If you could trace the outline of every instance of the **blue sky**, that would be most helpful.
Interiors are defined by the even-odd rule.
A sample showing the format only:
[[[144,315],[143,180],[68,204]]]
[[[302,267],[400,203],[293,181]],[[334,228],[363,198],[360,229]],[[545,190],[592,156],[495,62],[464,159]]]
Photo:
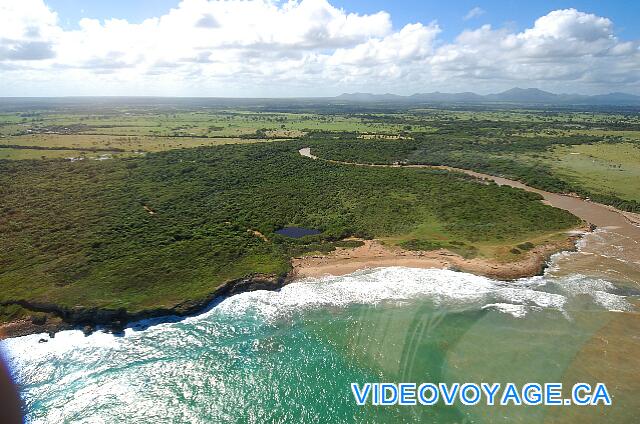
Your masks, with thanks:
[[[419,21],[426,22],[437,20],[443,29],[444,38],[450,40],[466,28],[488,23],[494,26],[513,26],[519,31],[531,25],[535,19],[548,13],[553,10],[572,8],[610,18],[614,21],[621,37],[626,38],[640,38],[640,2],[635,0],[621,1],[544,1],[540,0],[474,1],[463,0],[449,1],[436,0],[398,1],[364,0],[352,1],[334,1],[333,3],[348,10],[356,10],[363,13],[370,13],[377,10],[388,10],[398,25]],[[485,11],[480,16],[465,21],[463,18],[468,12],[477,7]]]
[[[442,35],[445,40],[451,40],[465,28],[476,26],[487,23],[497,27],[510,26],[520,30],[529,26],[536,18],[556,9],[572,8],[610,18],[616,23],[616,33],[623,39],[640,39],[640,1],[631,0],[605,1],[539,1],[495,0],[491,1],[463,0],[452,1],[432,0],[393,1],[385,0],[341,0],[330,2],[350,13],[373,13],[383,10],[389,12],[393,19],[394,27],[399,28],[408,23],[438,21],[443,31]],[[164,14],[170,9],[178,5],[179,0],[84,0],[50,0],[46,3],[59,13],[63,25],[68,28],[77,28],[78,21],[84,17],[101,19],[114,18],[121,18],[133,23]],[[473,19],[463,20],[468,12],[477,7],[484,12]]]
[[[554,92],[593,94],[621,91],[640,95],[640,1],[466,1],[302,0],[298,2],[219,0],[108,0],[0,0],[0,96],[107,95],[139,95],[261,97],[338,95],[343,92],[363,92],[408,94],[434,91],[492,93],[515,87],[533,87]]]

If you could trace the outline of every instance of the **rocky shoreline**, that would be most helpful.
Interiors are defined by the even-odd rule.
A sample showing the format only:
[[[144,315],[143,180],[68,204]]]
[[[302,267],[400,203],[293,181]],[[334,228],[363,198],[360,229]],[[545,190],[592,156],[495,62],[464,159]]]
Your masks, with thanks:
[[[199,300],[188,300],[170,308],[156,308],[133,313],[129,313],[124,309],[83,308],[84,307],[69,308],[42,302],[15,301],[0,303],[4,305],[17,305],[34,312],[46,313],[45,317],[39,317],[30,319],[26,318],[0,325],[0,339],[34,334],[47,333],[51,339],[55,336],[55,332],[72,329],[81,330],[87,335],[97,330],[103,330],[117,334],[123,332],[128,324],[147,319],[174,316],[183,317],[197,315],[218,299],[240,293],[258,290],[277,290],[292,281],[291,274],[277,275],[254,274],[243,278],[229,281],[221,285],[208,296]],[[48,339],[42,338],[43,343]]]
[[[551,255],[563,251],[574,251],[580,235],[568,236],[564,242],[540,246],[526,253],[526,257],[519,262],[500,264],[481,259],[468,260],[445,250],[429,252],[412,252],[399,249],[390,249],[373,240],[366,241],[363,247],[352,249],[340,249],[327,255],[319,256],[310,256],[292,259],[292,269],[289,273],[281,275],[254,274],[247,277],[229,281],[220,286],[208,296],[199,300],[188,300],[170,308],[156,308],[129,314],[125,309],[69,308],[49,303],[21,301],[3,302],[3,305],[14,304],[34,312],[46,313],[46,317],[25,318],[0,325],[0,339],[27,335],[44,333],[53,338],[56,332],[71,329],[81,330],[87,335],[97,330],[107,331],[116,334],[122,333],[128,324],[147,319],[175,316],[184,317],[199,314],[208,308],[214,301],[226,296],[257,290],[277,290],[298,278],[346,274],[364,268],[391,266],[403,266],[423,268],[440,268],[462,271],[497,279],[510,280],[543,274]],[[591,226],[582,230],[589,231],[595,227]],[[43,337],[42,342],[48,341]]]

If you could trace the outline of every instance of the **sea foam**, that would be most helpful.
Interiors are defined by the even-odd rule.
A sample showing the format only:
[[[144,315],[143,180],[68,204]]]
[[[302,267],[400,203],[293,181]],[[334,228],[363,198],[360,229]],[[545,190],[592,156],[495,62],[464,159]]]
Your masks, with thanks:
[[[515,282],[504,282],[466,273],[436,269],[421,269],[398,267],[390,267],[365,270],[344,276],[305,279],[286,286],[277,292],[259,291],[240,294],[224,300],[217,308],[221,313],[236,314],[256,313],[267,320],[280,318],[305,309],[329,307],[344,307],[355,304],[374,305],[384,302],[403,302],[415,299],[427,299],[437,306],[448,308],[463,308],[480,310],[483,306],[497,303],[515,305],[511,308],[504,307],[496,309],[518,317],[524,316],[528,307],[551,308],[561,310],[567,299],[563,295],[537,290],[536,286],[540,285],[539,281],[519,280]]]
[[[180,320],[186,324],[204,322],[219,314],[233,319],[255,314],[268,323],[309,310],[327,308],[345,308],[351,305],[401,304],[412,301],[428,301],[435,307],[452,310],[484,310],[507,314],[515,318],[523,318],[529,313],[545,309],[559,311],[567,318],[571,312],[566,310],[568,300],[577,296],[590,296],[594,305],[610,311],[621,311],[634,309],[624,297],[610,292],[616,289],[613,284],[605,280],[578,274],[557,278],[546,275],[506,282],[466,273],[439,269],[422,269],[399,267],[387,267],[362,270],[343,276],[329,276],[321,278],[307,278],[292,283],[277,291],[262,290],[242,293],[226,298],[205,313]],[[47,335],[33,335],[2,341],[0,345],[6,349],[10,360],[17,357],[28,358],[33,354],[39,357],[58,356],[83,346],[118,348],[120,338],[99,331],[86,338],[79,330],[61,332],[44,344],[37,341]],[[143,337],[151,332],[165,334],[177,331],[176,322],[151,323],[148,330],[137,330],[129,327],[125,332],[125,337]],[[37,354],[30,350],[38,343]]]

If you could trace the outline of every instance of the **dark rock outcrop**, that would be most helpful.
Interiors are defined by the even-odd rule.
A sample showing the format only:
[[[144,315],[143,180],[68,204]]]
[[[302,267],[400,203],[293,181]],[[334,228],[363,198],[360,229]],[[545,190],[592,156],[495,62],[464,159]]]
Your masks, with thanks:
[[[12,337],[42,332],[49,332],[49,337],[53,338],[55,332],[72,328],[81,329],[87,336],[100,327],[114,333],[121,333],[128,323],[151,318],[156,318],[168,316],[178,316],[182,317],[196,314],[207,308],[216,299],[244,292],[259,290],[278,290],[292,280],[288,275],[276,275],[254,274],[247,277],[227,282],[220,286],[208,296],[202,299],[188,300],[169,308],[155,308],[132,313],[123,308],[117,309],[107,309],[92,307],[67,307],[45,302],[18,300],[0,302],[0,305],[18,305],[33,312],[42,313],[59,318],[58,325],[48,321],[45,315],[36,315],[28,322],[22,322],[13,330],[11,326],[5,326],[5,337]]]

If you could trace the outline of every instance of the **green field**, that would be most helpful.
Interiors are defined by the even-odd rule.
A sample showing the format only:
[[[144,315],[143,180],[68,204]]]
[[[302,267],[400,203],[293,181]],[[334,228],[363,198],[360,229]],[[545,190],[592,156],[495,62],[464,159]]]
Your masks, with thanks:
[[[612,193],[624,199],[631,200],[640,200],[640,143],[621,143],[619,144],[600,144],[559,147],[553,150],[549,162],[556,171],[575,183],[595,192],[604,193]]]
[[[0,159],[17,160],[29,160],[55,158],[57,159],[68,158],[79,158],[83,157],[90,158],[98,158],[99,154],[87,155],[87,151],[81,150],[63,150],[49,149],[45,150],[22,148],[0,148]]]

